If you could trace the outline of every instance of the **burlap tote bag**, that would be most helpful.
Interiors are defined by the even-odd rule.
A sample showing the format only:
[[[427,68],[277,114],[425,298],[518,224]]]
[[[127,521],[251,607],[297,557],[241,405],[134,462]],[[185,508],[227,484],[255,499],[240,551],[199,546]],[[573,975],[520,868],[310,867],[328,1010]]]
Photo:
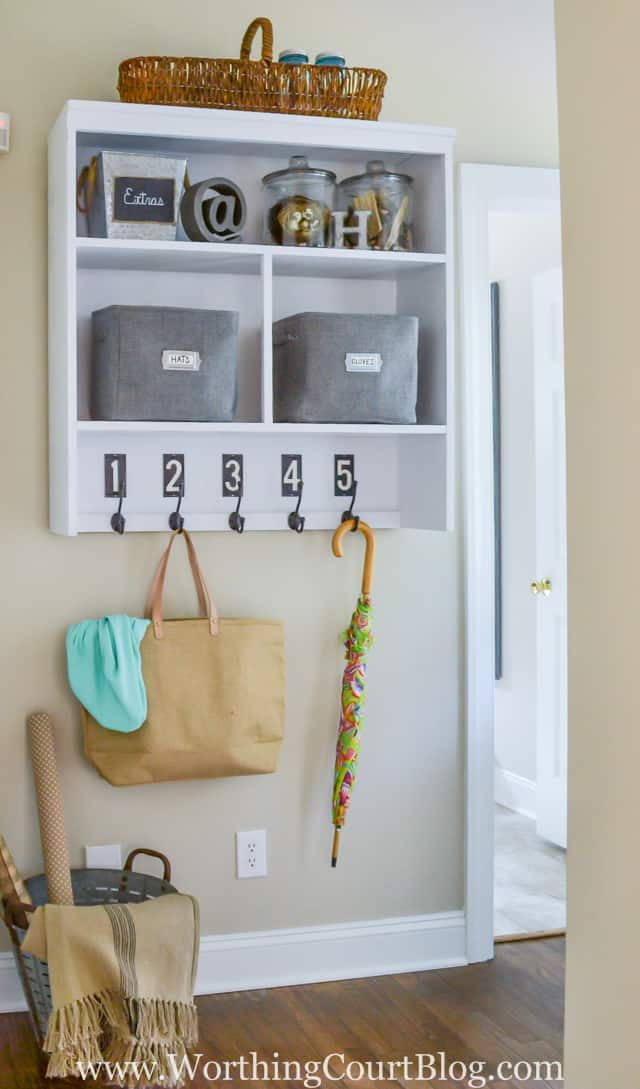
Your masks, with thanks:
[[[284,731],[285,695],[284,638],[282,622],[251,619],[219,619],[202,574],[190,536],[185,530],[173,534],[155,575],[144,614],[152,619],[140,645],[143,678],[147,689],[148,718],[138,731],[126,734],[102,728],[84,708],[85,753],[106,781],[116,786],[165,781],[269,773],[275,771]],[[199,601],[200,619],[163,619],[163,597],[168,561],[176,536],[184,538]]]

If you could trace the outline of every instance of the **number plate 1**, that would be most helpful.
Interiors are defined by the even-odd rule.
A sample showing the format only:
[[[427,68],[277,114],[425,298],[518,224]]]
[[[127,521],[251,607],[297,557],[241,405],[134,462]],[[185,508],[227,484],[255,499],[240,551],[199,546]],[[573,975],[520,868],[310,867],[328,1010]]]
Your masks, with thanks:
[[[120,454],[108,453],[104,455],[104,485],[105,489],[104,493],[106,498],[115,498],[126,497],[126,454]]]

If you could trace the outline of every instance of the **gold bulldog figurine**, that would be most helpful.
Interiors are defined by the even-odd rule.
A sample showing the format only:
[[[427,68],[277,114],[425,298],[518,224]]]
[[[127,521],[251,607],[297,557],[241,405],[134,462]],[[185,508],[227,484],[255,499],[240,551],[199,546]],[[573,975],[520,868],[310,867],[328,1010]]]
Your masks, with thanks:
[[[296,195],[276,203],[271,209],[269,215],[269,227],[272,238],[277,244],[316,247],[329,246],[331,217],[329,208],[324,204],[301,195]]]

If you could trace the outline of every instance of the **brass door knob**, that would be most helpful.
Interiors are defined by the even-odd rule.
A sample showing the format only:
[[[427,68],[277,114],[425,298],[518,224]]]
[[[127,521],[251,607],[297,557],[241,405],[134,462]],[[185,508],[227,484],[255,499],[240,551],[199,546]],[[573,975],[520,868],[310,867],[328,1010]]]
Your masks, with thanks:
[[[548,578],[532,581],[530,585],[531,591],[534,595],[542,594],[545,596],[549,596],[552,591],[552,581]]]

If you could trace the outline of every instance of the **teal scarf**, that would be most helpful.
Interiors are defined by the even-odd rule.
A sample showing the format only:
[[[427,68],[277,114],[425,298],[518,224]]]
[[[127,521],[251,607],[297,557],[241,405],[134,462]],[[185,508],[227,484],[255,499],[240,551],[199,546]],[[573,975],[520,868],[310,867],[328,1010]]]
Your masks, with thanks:
[[[86,620],[72,626],[66,635],[67,663],[69,682],[76,697],[97,722],[107,729],[127,733],[137,730],[147,718],[147,695],[141,668],[140,643],[151,621],[116,614],[97,620]]]

